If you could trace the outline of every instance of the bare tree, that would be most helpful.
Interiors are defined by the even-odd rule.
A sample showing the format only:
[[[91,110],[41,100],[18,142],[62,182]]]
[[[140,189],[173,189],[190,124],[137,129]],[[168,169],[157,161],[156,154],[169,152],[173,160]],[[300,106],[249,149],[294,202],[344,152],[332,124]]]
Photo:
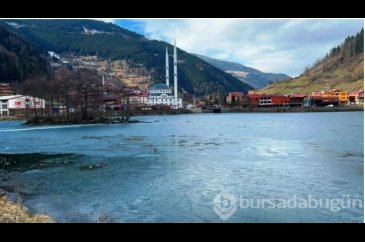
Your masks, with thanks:
[[[81,120],[90,120],[96,117],[90,115],[95,115],[95,112],[99,105],[101,97],[101,80],[97,77],[96,73],[88,69],[79,69],[76,74],[76,81],[75,85],[78,96],[77,101],[78,99],[79,106],[81,110]]]

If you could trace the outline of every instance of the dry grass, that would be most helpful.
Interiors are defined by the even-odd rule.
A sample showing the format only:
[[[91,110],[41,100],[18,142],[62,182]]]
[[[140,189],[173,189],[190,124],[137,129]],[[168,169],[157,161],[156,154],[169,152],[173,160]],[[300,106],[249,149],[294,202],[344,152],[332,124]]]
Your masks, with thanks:
[[[0,121],[7,120],[22,120],[22,118],[14,116],[0,115]]]
[[[309,72],[291,80],[270,85],[259,92],[270,94],[288,94],[296,92],[309,94],[314,91],[321,90],[339,89],[350,92],[355,90],[364,89],[364,83],[363,76],[364,64],[363,55],[359,55],[351,60],[344,63],[335,65],[335,60],[330,58],[312,68]]]
[[[10,201],[4,196],[0,196],[0,223],[52,223],[54,222],[49,216],[41,214],[32,215],[27,209],[19,204],[14,203]]]

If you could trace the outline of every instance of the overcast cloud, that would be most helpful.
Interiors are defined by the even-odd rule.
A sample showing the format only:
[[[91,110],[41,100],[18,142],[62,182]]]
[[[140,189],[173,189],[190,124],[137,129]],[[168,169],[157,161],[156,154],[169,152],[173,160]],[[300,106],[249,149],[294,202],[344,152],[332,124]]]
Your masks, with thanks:
[[[353,35],[360,31],[364,24],[363,19],[238,19],[131,19],[127,20],[119,19],[107,19],[106,21],[115,23],[121,26],[144,35],[151,39],[161,40],[172,43],[175,35],[178,47],[192,53],[196,53],[223,60],[232,61],[267,72],[285,73],[294,77],[300,74],[306,66],[310,65],[317,59],[322,57],[333,47],[339,44],[349,35]]]

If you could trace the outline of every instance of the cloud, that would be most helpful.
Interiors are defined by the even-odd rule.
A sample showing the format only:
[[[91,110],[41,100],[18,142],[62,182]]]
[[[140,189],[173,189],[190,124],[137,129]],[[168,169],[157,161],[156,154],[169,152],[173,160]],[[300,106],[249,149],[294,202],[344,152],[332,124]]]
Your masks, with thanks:
[[[140,33],[151,39],[163,40],[172,43],[175,35],[178,47],[187,51],[225,60],[237,62],[267,72],[278,72],[296,76],[302,72],[305,66],[312,64],[315,60],[322,57],[333,47],[339,44],[349,35],[356,34],[363,26],[363,20],[351,19],[257,19],[145,19],[141,20],[127,20],[128,24],[123,25],[124,20],[118,20],[117,23]],[[134,25],[139,27],[134,29]]]

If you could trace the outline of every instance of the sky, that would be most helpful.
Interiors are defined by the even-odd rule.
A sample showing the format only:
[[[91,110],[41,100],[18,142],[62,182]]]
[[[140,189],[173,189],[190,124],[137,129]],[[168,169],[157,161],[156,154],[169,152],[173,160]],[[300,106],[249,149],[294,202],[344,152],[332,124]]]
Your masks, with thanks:
[[[172,43],[175,35],[177,47],[191,53],[195,53],[218,59],[235,62],[267,72],[284,73],[294,77],[302,73],[305,67],[310,65],[330,51],[330,49],[340,44],[347,36],[356,34],[364,25],[364,19],[99,19],[108,22],[112,22],[120,26],[143,35],[150,39],[160,40]]]

